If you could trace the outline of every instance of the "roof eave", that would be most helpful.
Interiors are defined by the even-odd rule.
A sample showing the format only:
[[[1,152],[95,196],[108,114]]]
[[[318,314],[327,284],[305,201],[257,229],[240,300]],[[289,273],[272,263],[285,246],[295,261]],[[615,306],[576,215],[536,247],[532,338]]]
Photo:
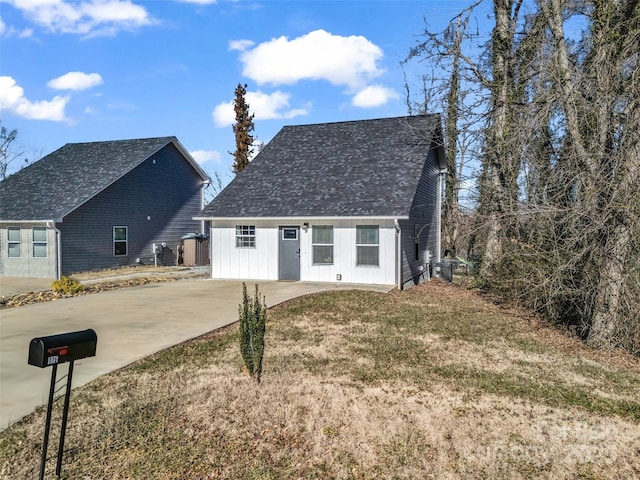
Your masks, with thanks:
[[[343,220],[347,219],[358,220],[368,220],[372,219],[383,220],[401,220],[408,219],[409,215],[375,215],[353,216],[344,215],[346,216],[258,216],[231,216],[227,217],[207,216],[201,216],[193,217],[194,220],[203,221],[291,221],[298,220],[302,221],[309,220],[320,220],[324,221],[329,220]]]
[[[103,188],[90,197],[78,204],[68,211],[62,214],[58,223],[61,223],[63,218],[67,216],[93,198],[113,185],[147,160],[167,146],[170,143],[174,145],[194,169],[203,180],[205,184],[211,183],[211,179],[202,169],[175,136],[166,143],[158,148],[146,157],[142,159],[121,175]]]
[[[36,219],[22,220],[0,219],[0,223],[5,224],[11,223],[15,224],[38,223],[61,223],[61,220],[49,219]]]
[[[199,175],[202,179],[205,184],[211,184],[211,179],[204,171],[200,166],[180,142],[177,137],[173,137],[171,141],[173,144],[187,160],[194,169]]]

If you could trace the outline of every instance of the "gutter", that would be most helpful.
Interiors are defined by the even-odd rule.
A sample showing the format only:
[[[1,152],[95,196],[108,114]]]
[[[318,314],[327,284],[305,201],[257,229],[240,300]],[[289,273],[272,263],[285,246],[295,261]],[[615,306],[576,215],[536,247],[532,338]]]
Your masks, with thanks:
[[[60,281],[61,275],[62,262],[61,253],[61,231],[55,227],[55,222],[47,222],[47,227],[55,231],[56,235],[56,252],[57,266],[56,279]]]
[[[195,220],[224,221],[241,221],[245,222],[250,221],[283,221],[287,222],[306,221],[320,221],[343,220],[388,220],[409,219],[409,216],[399,216],[401,217],[368,215],[369,216],[296,216],[256,217],[246,216],[248,217],[229,217],[207,216],[197,216],[191,217]]]
[[[442,206],[442,194],[445,176],[447,172],[446,169],[439,171],[439,180],[437,202],[437,235],[436,258],[436,262],[441,262],[441,238]]]
[[[401,230],[398,219],[395,218],[393,219],[396,231],[397,254],[397,286],[398,290],[402,290],[402,241]]]

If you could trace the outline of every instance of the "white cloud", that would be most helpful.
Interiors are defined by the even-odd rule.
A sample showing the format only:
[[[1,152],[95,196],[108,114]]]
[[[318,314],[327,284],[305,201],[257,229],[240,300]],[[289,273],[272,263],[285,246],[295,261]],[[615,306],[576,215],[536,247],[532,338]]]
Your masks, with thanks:
[[[377,66],[377,61],[383,57],[383,51],[363,36],[345,36],[334,35],[323,30],[317,30],[291,40],[283,36],[260,44],[254,48],[243,51],[240,57],[243,67],[243,75],[261,84],[294,84],[301,80],[326,80],[333,84],[358,89],[367,84],[369,80],[382,74],[383,70]]]
[[[278,91],[271,94],[264,93],[260,91],[254,92],[248,91],[245,96],[245,101],[249,106],[249,112],[255,114],[255,120],[279,119],[283,118],[287,119],[302,115],[308,114],[308,108],[300,108],[290,109],[290,104],[289,102],[290,94]],[[217,127],[224,127],[232,125],[235,121],[235,114],[233,106],[233,101],[217,104],[212,113],[214,122]]]
[[[8,26],[4,22],[0,16],[0,36],[8,36],[6,37],[14,36],[18,36],[18,38],[27,38],[33,36],[33,30],[28,28],[21,31],[16,30],[13,26]],[[2,0],[0,0],[0,3],[2,3]]]
[[[69,72],[61,76],[51,80],[47,84],[48,87],[58,90],[84,90],[102,84],[103,80],[99,74],[95,73],[88,74],[81,72]]]
[[[391,99],[396,99],[400,97],[395,90],[379,85],[372,85],[364,88],[353,97],[351,105],[362,108],[372,108],[384,105]]]
[[[178,0],[179,2],[186,3],[191,3],[201,5],[213,4],[217,3],[217,0]]]
[[[145,8],[128,0],[89,0],[78,2],[71,2],[63,0],[5,0],[24,13],[28,19],[55,32],[80,34],[88,36],[101,35],[111,35],[122,29],[130,30],[154,23],[152,19]]]
[[[245,51],[256,43],[252,41],[246,39],[242,39],[240,40],[233,40],[229,41],[229,50],[234,51],[232,50]]]
[[[12,77],[6,76],[0,76],[0,109],[12,112],[22,118],[29,119],[59,121],[65,120],[65,109],[66,105],[71,98],[67,96],[64,97],[58,96],[49,101],[40,101],[32,102],[25,97],[23,88],[18,85]]]
[[[221,154],[217,151],[197,150],[195,151],[189,152],[196,162],[201,165],[213,161],[219,164],[221,163]]]

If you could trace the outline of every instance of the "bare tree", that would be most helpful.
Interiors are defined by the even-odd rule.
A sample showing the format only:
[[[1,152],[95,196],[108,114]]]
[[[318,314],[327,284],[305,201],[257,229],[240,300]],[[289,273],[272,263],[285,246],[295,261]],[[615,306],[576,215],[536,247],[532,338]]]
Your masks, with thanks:
[[[212,181],[205,187],[204,192],[204,203],[207,204],[213,200],[224,188],[224,183],[222,177],[219,172],[215,171],[212,175],[206,168],[203,168]]]
[[[23,167],[29,163],[28,159],[24,158],[24,150],[17,148],[16,143],[18,136],[18,130],[16,129],[9,130],[4,126],[2,125],[0,120],[0,180],[4,180],[7,176],[7,172],[10,166],[17,161],[21,161]]]
[[[638,0],[591,1],[590,36],[585,43],[586,57],[581,63],[572,58],[563,32],[563,23],[569,4],[566,0],[547,0],[541,4],[555,47],[555,67],[558,74],[557,83],[563,95],[558,99],[567,124],[566,155],[575,169],[572,184],[572,209],[577,219],[568,225],[577,233],[580,229],[589,234],[589,240],[575,241],[581,255],[582,275],[584,283],[584,306],[582,310],[582,327],[590,343],[599,346],[609,346],[628,343],[631,338],[640,351],[640,330],[633,307],[629,309],[629,299],[637,305],[640,276],[638,272],[638,207],[637,188],[640,163],[638,132],[640,128],[639,88],[640,70],[640,9]]]
[[[592,345],[603,347],[621,346],[640,354],[640,322],[636,319],[640,296],[640,201],[636,193],[640,172],[640,8],[640,0],[492,0],[495,24],[484,55],[460,48],[449,38],[431,36],[421,58],[446,57],[450,76],[434,75],[434,62],[426,64],[430,75],[425,75],[429,101],[447,98],[443,103],[448,119],[457,118],[456,125],[444,123],[447,138],[458,135],[456,155],[459,163],[469,151],[480,159],[478,208],[472,217],[459,217],[470,229],[469,240],[482,255],[481,275],[485,285],[501,295],[545,314],[548,318],[573,327]],[[575,16],[581,16],[587,27],[583,38],[568,39],[564,27]],[[468,143],[461,140],[468,132],[462,124],[477,125],[481,120],[485,124]],[[463,98],[471,86],[477,89],[471,96],[481,101],[471,109]],[[456,95],[455,65],[463,65],[461,87]],[[445,205],[455,205],[455,197],[447,187]],[[445,241],[456,236],[444,228]],[[455,18],[449,31],[460,25]],[[456,179],[448,179],[456,192]],[[455,150],[447,143],[448,155]]]
[[[425,29],[422,40],[412,48],[403,62],[403,67],[413,60],[418,61],[429,69],[431,73],[420,75],[419,97],[417,101],[413,99],[411,87],[405,73],[406,104],[409,114],[423,114],[436,109],[442,110],[444,119],[444,145],[447,161],[447,169],[443,202],[442,225],[442,243],[445,254],[455,256],[461,245],[459,244],[461,219],[460,194],[465,177],[466,161],[473,151],[472,145],[478,141],[477,114],[473,111],[480,105],[474,97],[472,84],[477,81],[477,74],[472,71],[475,67],[463,53],[463,42],[468,41],[474,36],[469,32],[469,20],[478,2],[452,19],[447,28],[438,33],[430,32],[425,19]]]

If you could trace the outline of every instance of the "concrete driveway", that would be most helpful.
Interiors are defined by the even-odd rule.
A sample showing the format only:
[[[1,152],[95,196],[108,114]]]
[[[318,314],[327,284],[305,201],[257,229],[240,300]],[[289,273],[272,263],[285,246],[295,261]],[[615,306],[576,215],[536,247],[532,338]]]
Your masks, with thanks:
[[[242,281],[222,281],[206,279],[189,279],[110,291],[37,304],[0,310],[0,430],[5,428],[47,401],[51,368],[41,369],[27,364],[29,343],[32,338],[92,328],[96,331],[98,339],[96,356],[75,362],[73,386],[78,387],[98,377],[158,351],[237,321],[238,308],[242,295]],[[266,297],[267,305],[271,306],[302,295],[328,290],[356,288],[389,292],[391,287],[384,287],[323,283],[291,282],[260,282],[259,289]],[[67,374],[67,364],[58,367],[58,379]],[[249,293],[253,292],[255,282],[247,281]]]
[[[39,278],[17,277],[0,277],[0,296],[12,296],[18,294],[29,292],[37,292],[51,289],[51,283],[55,280],[51,278]]]

